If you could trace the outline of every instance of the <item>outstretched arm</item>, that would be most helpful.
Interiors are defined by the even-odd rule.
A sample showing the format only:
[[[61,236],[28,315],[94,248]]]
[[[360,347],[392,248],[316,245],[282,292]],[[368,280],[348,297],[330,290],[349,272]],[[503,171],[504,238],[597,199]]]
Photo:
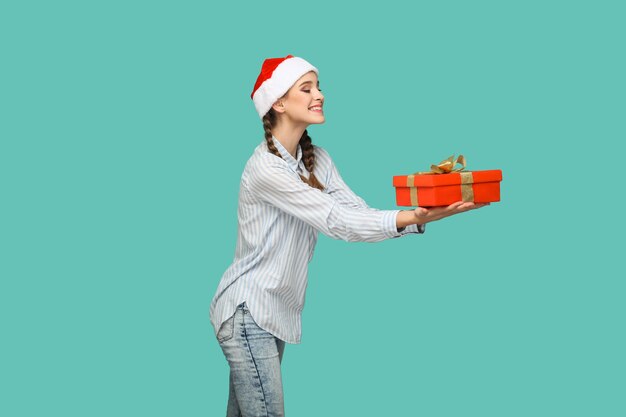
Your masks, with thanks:
[[[325,164],[328,164],[328,170],[329,174],[325,186],[325,191],[334,198],[341,204],[345,206],[373,210],[377,209],[369,207],[365,201],[350,189],[350,188],[344,181],[333,161],[329,154],[323,149],[319,148],[320,155],[323,159]],[[397,231],[402,235],[413,233],[424,233],[426,227],[421,223],[411,223],[412,217],[399,210],[397,221]],[[412,209],[409,214],[413,212]]]
[[[330,195],[310,186],[302,181],[298,175],[281,162],[267,159],[264,163],[253,167],[247,176],[248,187],[251,193],[259,199],[305,222],[321,232],[333,238],[349,241],[357,241],[374,242],[401,236],[396,227],[398,210],[376,210],[342,205]]]

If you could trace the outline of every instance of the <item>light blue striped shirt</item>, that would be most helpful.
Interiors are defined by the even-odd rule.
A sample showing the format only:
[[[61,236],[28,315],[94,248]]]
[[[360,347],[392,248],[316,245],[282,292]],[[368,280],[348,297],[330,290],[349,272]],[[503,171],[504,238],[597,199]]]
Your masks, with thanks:
[[[335,239],[355,242],[376,242],[413,233],[424,233],[424,226],[412,225],[398,231],[396,224],[397,210],[380,210],[371,208],[345,184],[328,153],[321,147],[315,146],[316,163],[315,175],[325,188],[323,192],[310,186],[300,180],[299,173],[308,178],[309,174],[302,162],[300,145],[295,159],[277,140],[272,138],[283,159],[269,152],[265,141],[259,144],[245,166],[241,179],[238,214],[238,236],[234,260],[222,276],[210,306],[210,318],[216,335],[222,323],[234,313],[237,305],[245,301],[255,322],[262,328],[285,342],[296,344],[301,342],[301,315],[304,305],[307,283],[308,263],[312,258],[319,231]]]

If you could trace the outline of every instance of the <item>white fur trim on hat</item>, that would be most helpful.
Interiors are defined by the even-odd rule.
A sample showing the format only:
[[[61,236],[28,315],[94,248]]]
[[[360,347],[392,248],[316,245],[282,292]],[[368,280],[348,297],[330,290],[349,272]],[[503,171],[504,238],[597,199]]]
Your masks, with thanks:
[[[272,74],[271,78],[264,81],[254,94],[253,101],[256,109],[261,119],[269,111],[273,104],[289,90],[297,80],[308,72],[313,71],[319,75],[318,69],[305,60],[299,57],[292,57],[285,60],[276,67]]]

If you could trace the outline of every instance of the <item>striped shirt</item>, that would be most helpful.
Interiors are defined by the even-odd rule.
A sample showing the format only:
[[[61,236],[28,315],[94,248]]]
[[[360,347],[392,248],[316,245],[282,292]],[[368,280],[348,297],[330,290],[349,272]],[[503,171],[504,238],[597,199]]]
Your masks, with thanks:
[[[315,172],[317,178],[325,187],[323,191],[312,187],[302,181],[299,175],[310,176],[302,160],[301,148],[298,144],[296,159],[276,139],[272,139],[283,159],[270,152],[265,141],[258,145],[246,165],[241,178],[238,213],[238,236],[234,259],[223,275],[210,306],[210,318],[216,335],[222,323],[234,313],[237,305],[245,301],[254,320],[260,327],[287,343],[298,344],[301,340],[301,315],[304,305],[307,283],[308,263],[312,258],[319,231],[332,238],[355,242],[376,242],[409,234],[424,233],[424,225],[414,225],[398,230],[396,224],[397,210],[380,210],[371,208],[345,184],[328,153],[322,147],[314,146],[316,159]]]

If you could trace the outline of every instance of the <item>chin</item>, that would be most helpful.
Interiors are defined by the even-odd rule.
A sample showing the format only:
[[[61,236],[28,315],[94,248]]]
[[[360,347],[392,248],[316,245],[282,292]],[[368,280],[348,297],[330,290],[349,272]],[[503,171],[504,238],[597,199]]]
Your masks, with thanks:
[[[314,120],[310,121],[310,124],[323,124],[325,122],[325,118],[323,115],[320,117],[316,117]]]

